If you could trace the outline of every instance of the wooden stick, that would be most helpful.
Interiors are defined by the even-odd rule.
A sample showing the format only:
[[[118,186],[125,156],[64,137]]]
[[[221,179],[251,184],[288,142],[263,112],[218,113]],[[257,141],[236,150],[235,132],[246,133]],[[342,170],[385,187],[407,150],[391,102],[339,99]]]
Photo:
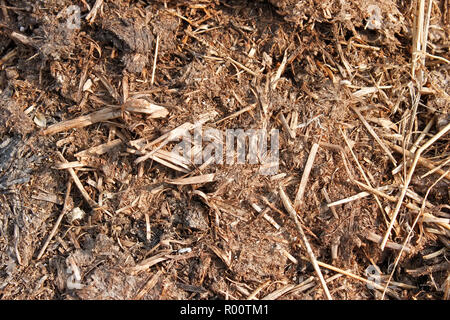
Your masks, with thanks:
[[[5,0],[1,0],[1,3],[0,1],[3,17],[3,19],[6,24],[9,24],[10,20],[10,18],[8,12],[8,6],[7,8]]]
[[[14,31],[10,34],[10,37],[14,40],[18,41],[25,45],[36,47],[37,46],[36,41],[21,33]]]
[[[69,199],[72,186],[72,181],[70,178],[66,186],[66,192],[63,209],[62,210],[51,232],[40,251],[37,257],[37,260],[40,260],[49,244],[55,235],[62,220],[64,216],[68,210]]]
[[[301,180],[297,193],[294,203],[294,208],[299,209],[303,199],[304,193],[313,164],[320,144],[314,143],[310,151]]]
[[[279,189],[280,195],[285,208],[293,219],[301,236],[302,240],[312,264],[323,288],[326,296],[329,300],[333,300],[327,286],[320,269],[314,254],[309,243],[301,225],[298,219],[297,214],[289,199],[280,184]]]
[[[276,73],[272,76],[270,81],[271,83],[272,90],[275,90],[277,86],[278,81],[283,73],[287,64],[287,60],[288,58],[287,54],[287,50],[286,48],[283,59]]]
[[[146,238],[149,243],[151,239],[151,229],[149,217],[148,213],[145,213],[146,229]]]

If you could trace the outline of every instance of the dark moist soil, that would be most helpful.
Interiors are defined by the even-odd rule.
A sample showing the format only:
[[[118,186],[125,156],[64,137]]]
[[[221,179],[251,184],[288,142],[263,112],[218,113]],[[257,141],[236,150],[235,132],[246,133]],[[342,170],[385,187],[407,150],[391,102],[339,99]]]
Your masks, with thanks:
[[[351,108],[358,108],[380,138],[400,147],[408,131],[414,91],[418,85],[410,73],[415,1],[379,1],[297,0],[243,1],[23,0],[0,0],[0,60],[0,299],[238,299],[271,297],[281,299],[326,299],[297,229],[279,197],[280,184],[293,202],[313,143],[320,143],[298,214],[316,259],[367,279],[369,270],[378,269],[383,284],[393,269],[399,251],[388,246],[384,251],[368,234],[384,237],[388,221],[373,195],[330,208],[326,204],[364,192],[352,179],[367,183],[351,153],[349,145],[373,187],[392,185],[389,195],[397,197],[404,181],[403,171],[393,175],[394,164]],[[140,150],[130,142],[139,139],[144,145],[186,122],[194,123],[204,114],[211,115],[203,129],[278,129],[280,133],[279,169],[276,176],[261,175],[259,165],[225,163],[193,168],[186,174],[150,159],[136,165]],[[428,193],[429,213],[442,220],[439,224],[420,220],[414,229],[408,252],[403,253],[393,275],[391,299],[447,299],[450,282],[448,259],[449,182],[444,177]],[[426,58],[426,94],[421,94],[410,140],[415,142],[430,120],[434,119],[424,142],[448,124],[450,99],[449,30],[450,13],[447,0],[433,1],[428,53],[445,59]],[[119,118],[49,134],[52,125],[116,105],[122,105],[131,98],[165,107],[169,115],[159,118],[123,110]],[[342,275],[327,283],[333,299],[379,299],[382,295],[363,282]],[[430,169],[419,165],[408,189],[417,194],[416,200],[407,196],[404,201],[420,207],[428,190],[441,176],[435,173],[421,178]],[[418,213],[402,205],[389,241],[402,245]],[[435,165],[448,170],[449,138],[447,133],[422,155]],[[62,164],[58,152],[70,163],[83,163],[73,170],[96,207],[90,206]],[[170,183],[175,179],[214,173],[214,182],[180,185]],[[80,28],[68,28],[68,7],[75,5],[81,10]],[[102,154],[77,153],[116,140],[119,145]],[[380,9],[382,28],[368,27],[374,3]],[[62,211],[64,215],[42,256],[38,256]],[[396,203],[379,196],[382,209],[392,213]],[[360,88],[385,86],[368,94],[355,94]],[[400,164],[405,158],[389,146],[394,159]],[[326,280],[337,273],[321,267]],[[157,44],[158,48],[154,81],[152,75]],[[91,13],[96,2],[102,3],[95,15]],[[312,277],[310,286],[296,286]],[[259,214],[253,205],[267,210]],[[280,69],[278,82],[272,82]],[[270,224],[264,213],[276,222]],[[291,128],[283,126],[283,117]]]

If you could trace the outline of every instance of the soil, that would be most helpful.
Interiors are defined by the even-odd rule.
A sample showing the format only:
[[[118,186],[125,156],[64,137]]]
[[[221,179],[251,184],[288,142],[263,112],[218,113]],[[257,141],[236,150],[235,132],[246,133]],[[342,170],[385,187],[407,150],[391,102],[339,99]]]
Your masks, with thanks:
[[[403,149],[411,150],[416,140],[420,146],[448,127],[450,99],[450,13],[448,0],[432,1],[425,65],[412,72],[416,1],[264,0],[255,1],[233,0],[161,1],[139,0],[0,0],[0,299],[10,299],[318,299],[326,298],[298,229],[280,197],[280,186],[294,203],[314,143],[319,145],[301,202],[296,203],[297,213],[316,260],[384,285],[392,272],[387,299],[449,299],[450,273],[448,258],[450,214],[449,197],[449,135],[447,130],[422,153],[384,250],[380,247],[412,164]],[[259,163],[184,163],[166,154],[177,144],[173,141],[156,147],[175,128],[192,125],[203,120],[203,129],[250,129],[279,130],[279,161],[276,175],[261,174]],[[321,270],[333,299],[381,299],[383,290],[322,265]],[[374,193],[331,207],[327,204],[367,191],[354,181],[373,187],[391,186],[375,198]],[[407,170],[392,171],[403,162]],[[424,207],[416,224],[419,211],[413,208]],[[399,250],[407,238],[407,249]],[[426,80],[417,80],[422,71]]]

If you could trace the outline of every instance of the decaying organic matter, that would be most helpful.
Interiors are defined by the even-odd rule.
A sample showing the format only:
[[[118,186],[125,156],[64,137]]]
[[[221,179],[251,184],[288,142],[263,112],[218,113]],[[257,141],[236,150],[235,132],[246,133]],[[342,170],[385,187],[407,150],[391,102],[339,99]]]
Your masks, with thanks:
[[[198,0],[194,1],[102,0],[0,0],[0,299],[442,299],[450,298],[448,253],[450,235],[449,148],[450,71],[449,10],[447,0],[381,1],[347,0]],[[222,133],[236,129],[279,131],[278,149],[239,161],[216,161],[210,148],[224,145]],[[260,163],[277,154],[277,171],[270,175],[261,174],[274,163]],[[192,143],[188,158],[172,150],[182,150],[181,137]],[[195,134],[201,128],[206,135],[203,144],[196,143]],[[199,162],[192,160],[203,154],[210,155]]]

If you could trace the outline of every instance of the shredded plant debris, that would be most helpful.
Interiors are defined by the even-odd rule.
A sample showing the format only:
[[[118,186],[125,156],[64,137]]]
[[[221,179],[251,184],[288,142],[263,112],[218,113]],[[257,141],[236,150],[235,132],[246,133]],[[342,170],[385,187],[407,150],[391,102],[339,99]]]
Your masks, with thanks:
[[[366,0],[197,0],[193,1],[131,0],[0,0],[0,299],[231,299],[284,299],[291,300],[334,299],[450,299],[450,268],[448,260],[450,233],[450,8],[448,0]]]

